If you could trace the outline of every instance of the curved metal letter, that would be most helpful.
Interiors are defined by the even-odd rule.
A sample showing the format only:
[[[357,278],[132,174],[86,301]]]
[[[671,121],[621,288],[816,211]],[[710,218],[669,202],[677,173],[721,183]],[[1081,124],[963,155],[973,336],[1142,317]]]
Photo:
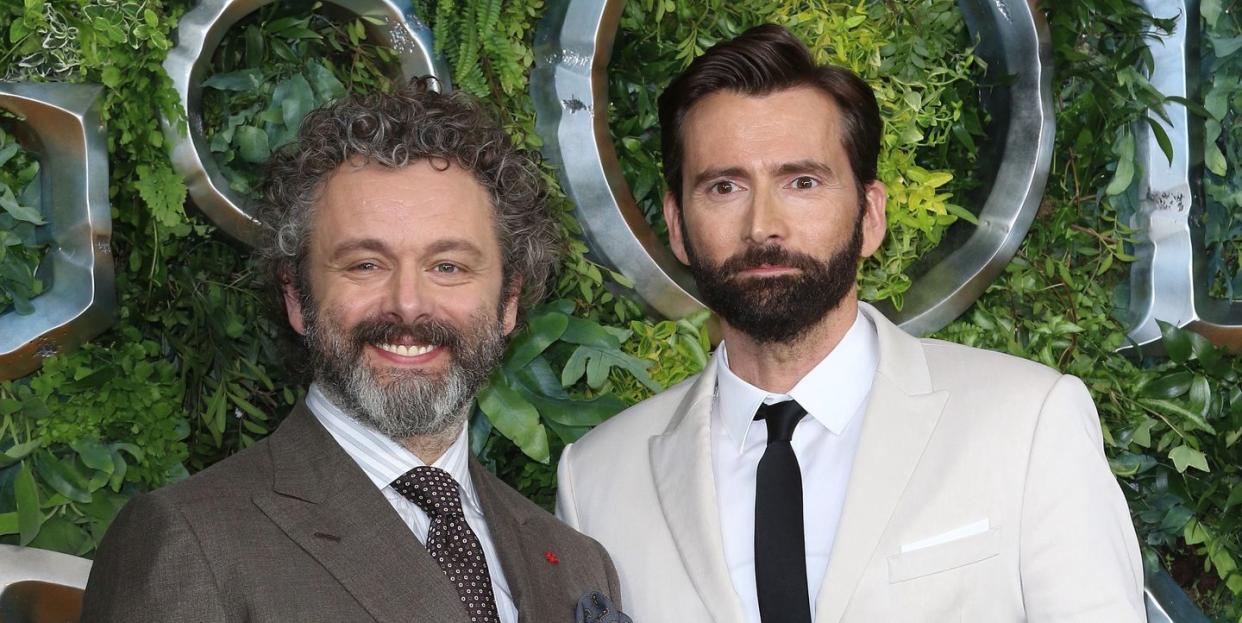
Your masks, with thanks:
[[[188,136],[182,134],[175,125],[163,120],[164,132],[172,146],[172,162],[175,169],[185,178],[191,198],[207,216],[228,234],[248,244],[253,243],[260,224],[252,215],[247,200],[232,192],[217,166],[203,135],[201,111],[201,83],[209,67],[213,53],[228,30],[242,18],[274,0],[205,0],[182,17],[176,33],[178,43],[164,62],[187,116],[189,128]],[[416,16],[410,0],[324,0],[357,15],[380,18],[384,23],[377,31],[378,38],[398,52],[403,77],[435,76],[442,88],[449,88],[449,75],[433,52],[431,31]]]
[[[38,144],[32,147],[41,162],[41,208],[51,240],[46,261],[51,288],[33,299],[34,312],[28,316],[10,312],[0,315],[0,380],[17,378],[37,370],[44,358],[75,348],[105,330],[113,321],[115,313],[114,270],[110,245],[111,223],[108,189],[107,152],[99,114],[99,85],[18,83],[0,85],[0,107],[24,117]]]
[[[1199,181],[1192,183],[1191,154],[1203,152],[1202,135],[1191,131],[1191,119],[1184,105],[1169,102],[1164,108],[1173,124],[1160,120],[1173,144],[1173,162],[1167,160],[1150,128],[1144,123],[1138,128],[1140,169],[1145,172],[1138,184],[1138,209],[1131,222],[1139,238],[1131,274],[1130,337],[1139,346],[1158,341],[1161,334],[1156,319],[1187,327],[1234,351],[1242,350],[1242,302],[1209,297],[1206,254],[1201,227],[1196,226],[1192,211]],[[1150,83],[1164,95],[1194,98],[1194,77],[1198,75],[1198,2],[1193,0],[1145,0],[1143,4],[1154,16],[1178,20],[1172,33],[1154,35],[1150,47],[1155,64]]]
[[[607,67],[623,0],[558,0],[553,2],[536,35],[536,68],[532,75],[532,87],[545,154],[560,166],[562,183],[574,203],[593,251],[605,262],[634,280],[639,295],[659,313],[675,318],[700,308],[691,277],[653,233],[634,202],[621,172],[607,126]],[[995,170],[982,173],[994,182],[979,214],[980,226],[956,248],[944,250],[944,258],[919,277],[906,295],[902,311],[886,308],[885,312],[911,333],[922,334],[941,328],[967,308],[999,273],[1015,253],[1036,212],[1048,173],[1054,129],[1051,101],[1047,27],[1040,13],[1024,2],[961,0],[959,4],[973,33],[981,41],[976,52],[985,59],[995,83],[1007,82],[1008,88],[985,95],[984,104],[991,113]]]

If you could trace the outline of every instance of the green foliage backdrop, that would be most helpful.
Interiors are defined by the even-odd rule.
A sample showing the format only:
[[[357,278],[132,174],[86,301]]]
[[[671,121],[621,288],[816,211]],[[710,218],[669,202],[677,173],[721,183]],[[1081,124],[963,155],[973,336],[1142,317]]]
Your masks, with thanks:
[[[6,80],[101,82],[110,164],[120,321],[109,331],[79,351],[51,359],[31,377],[0,384],[0,541],[89,555],[126,498],[200,470],[268,434],[304,389],[282,364],[278,325],[266,314],[247,255],[186,204],[186,189],[171,168],[155,113],[183,119],[161,64],[186,3],[174,0],[0,0],[0,75]],[[1016,258],[973,308],[939,336],[1037,360],[1084,378],[1098,402],[1110,459],[1130,502],[1147,557],[1164,564],[1205,609],[1222,620],[1242,621],[1242,536],[1238,438],[1242,435],[1241,363],[1192,334],[1167,327],[1163,357],[1125,358],[1114,353],[1126,341],[1117,310],[1124,308],[1133,235],[1127,226],[1137,169],[1135,127],[1159,116],[1165,99],[1150,87],[1146,34],[1161,27],[1128,0],[1046,3],[1056,67],[1057,146],[1045,201]],[[630,0],[622,15],[610,77],[612,133],[631,187],[657,231],[661,186],[654,98],[667,79],[710,45],[765,20],[786,24],[811,43],[820,59],[849,66],[875,86],[887,121],[880,175],[891,191],[890,235],[880,255],[860,270],[863,297],[900,303],[911,267],[952,227],[969,226],[975,157],[986,121],[973,97],[982,71],[952,0],[780,0]],[[566,197],[555,191],[552,201],[573,241],[555,291],[512,342],[504,364],[481,395],[471,424],[474,449],[486,464],[543,505],[553,500],[555,460],[562,447],[617,411],[701,369],[709,354],[706,314],[679,320],[649,319],[627,293],[628,280],[592,262]],[[285,140],[306,110],[345,91],[389,88],[389,52],[368,38],[365,20],[328,21],[314,6],[281,4],[260,11],[232,29],[215,58],[204,106],[211,146],[239,193],[254,187],[253,168]],[[546,10],[543,0],[416,0],[452,73],[453,84],[493,102],[510,136],[530,149],[540,148],[529,86],[534,28]],[[1242,70],[1238,21],[1215,0],[1203,0],[1206,68],[1219,76],[1198,105],[1209,139],[1206,219],[1219,292],[1230,296],[1238,281],[1237,140],[1232,122]],[[20,311],[42,286],[36,268],[44,250],[30,186],[33,159],[13,142],[16,120],[0,117],[0,310]]]

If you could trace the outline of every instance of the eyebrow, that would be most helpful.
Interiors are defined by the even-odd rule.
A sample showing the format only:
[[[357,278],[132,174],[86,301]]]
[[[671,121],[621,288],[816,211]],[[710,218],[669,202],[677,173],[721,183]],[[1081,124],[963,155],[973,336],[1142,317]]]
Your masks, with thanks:
[[[834,171],[827,164],[817,161],[808,159],[783,164],[775,170],[778,175],[786,175],[806,173],[812,173],[827,178],[835,177]]]
[[[692,188],[697,187],[706,182],[713,179],[725,177],[738,177],[743,178],[748,176],[745,170],[739,167],[729,167],[725,168],[709,168],[697,174],[693,179]]]
[[[435,241],[427,247],[426,253],[431,254],[435,254],[453,251],[460,251],[481,258],[484,254],[482,250],[472,242],[463,238],[449,238]]]
[[[363,238],[348,240],[336,246],[333,250],[330,259],[336,260],[348,254],[359,251],[367,251],[387,255],[393,254],[391,248],[383,241],[373,238]],[[458,238],[451,238],[434,241],[424,250],[425,254],[436,254],[454,251],[460,251],[479,258],[484,255],[481,249],[469,240]]]
[[[835,178],[835,174],[832,168],[825,163],[809,159],[783,163],[772,171],[777,175],[781,176],[794,174],[807,173],[815,174],[827,178]],[[697,187],[710,180],[721,178],[749,178],[749,173],[740,167],[720,167],[707,169],[694,176],[692,187]]]

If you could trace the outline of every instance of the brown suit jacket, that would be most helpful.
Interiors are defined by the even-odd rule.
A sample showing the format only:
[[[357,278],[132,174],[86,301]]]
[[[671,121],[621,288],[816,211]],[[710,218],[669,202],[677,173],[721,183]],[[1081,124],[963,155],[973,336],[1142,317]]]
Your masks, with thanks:
[[[185,481],[133,499],[118,515],[99,548],[86,590],[82,621],[175,622],[272,621],[326,622],[359,621],[469,623],[453,586],[382,494],[304,406],[299,404],[274,435]],[[497,479],[472,458],[470,469],[507,580],[523,622],[573,621],[575,604],[585,591],[600,590],[620,605],[619,581],[608,555],[599,544],[569,528]]]

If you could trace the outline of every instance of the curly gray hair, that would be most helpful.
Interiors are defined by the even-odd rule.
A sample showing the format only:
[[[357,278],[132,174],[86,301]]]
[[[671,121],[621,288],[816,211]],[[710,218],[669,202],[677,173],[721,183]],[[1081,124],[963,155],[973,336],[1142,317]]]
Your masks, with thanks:
[[[519,313],[542,299],[562,255],[564,244],[557,218],[547,209],[546,188],[539,173],[536,157],[515,147],[493,116],[477,99],[461,91],[443,94],[432,89],[432,77],[411,81],[393,93],[353,95],[309,113],[301,124],[297,139],[274,154],[267,166],[260,220],[268,225],[258,255],[268,278],[277,289],[291,282],[307,300],[305,264],[314,206],[328,177],[344,163],[359,160],[396,169],[424,159],[454,164],[471,173],[490,194],[502,253],[506,297],[520,284]]]

